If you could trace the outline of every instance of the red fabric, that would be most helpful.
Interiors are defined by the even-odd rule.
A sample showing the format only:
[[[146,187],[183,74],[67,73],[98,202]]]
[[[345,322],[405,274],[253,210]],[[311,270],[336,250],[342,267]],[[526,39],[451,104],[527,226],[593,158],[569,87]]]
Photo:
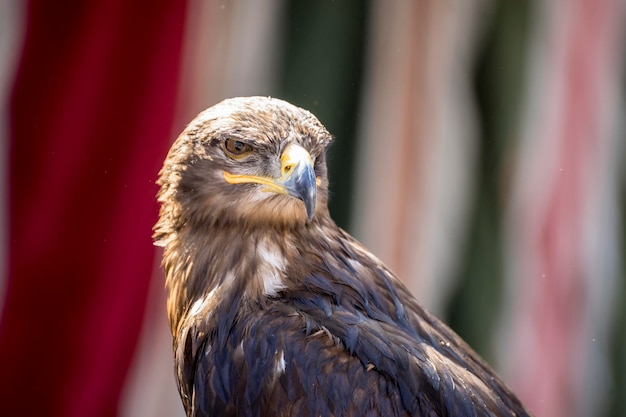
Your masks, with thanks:
[[[620,30],[622,4],[614,0],[578,0],[567,3],[567,13],[556,4],[544,9],[546,26],[535,32],[542,33],[540,47],[531,59],[544,63],[537,79],[543,89],[539,110],[532,108],[530,122],[540,127],[528,129],[543,140],[533,140],[532,151],[520,161],[525,168],[519,180],[533,192],[520,202],[523,234],[512,232],[519,243],[521,258],[516,261],[521,266],[519,302],[512,328],[518,330],[513,339],[514,352],[509,356],[513,362],[512,387],[529,410],[539,416],[550,417],[592,415],[599,410],[606,385],[603,364],[605,354],[603,344],[607,323],[602,323],[610,313],[610,296],[600,287],[610,285],[613,265],[598,265],[603,261],[611,262],[612,249],[605,248],[608,257],[598,258],[595,246],[610,246],[616,244],[608,230],[615,220],[602,218],[606,213],[606,197],[598,199],[611,170],[604,169],[612,157],[605,151],[613,148],[614,136],[611,104],[614,86],[619,85],[616,61],[621,59]],[[541,176],[527,175],[539,169]]]
[[[12,132],[10,182],[10,252],[8,285],[0,329],[0,415],[75,416],[116,416],[119,397],[140,331],[154,256],[150,235],[157,213],[154,180],[170,142],[179,71],[185,9],[185,1],[154,1],[145,3],[120,0],[75,1],[57,2],[34,0],[29,3],[25,44],[12,98]]]

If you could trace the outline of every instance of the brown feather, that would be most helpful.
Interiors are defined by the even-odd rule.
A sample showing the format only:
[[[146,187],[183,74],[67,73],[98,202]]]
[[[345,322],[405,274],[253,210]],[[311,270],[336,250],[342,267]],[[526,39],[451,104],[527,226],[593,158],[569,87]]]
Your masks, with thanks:
[[[421,308],[400,280],[366,249],[332,222],[327,209],[328,187],[325,153],[332,137],[312,114],[278,99],[253,97],[227,100],[201,113],[182,133],[171,148],[159,177],[160,220],[155,227],[155,243],[164,247],[168,311],[174,341],[175,363],[181,397],[188,416],[407,416],[411,415],[434,416],[525,416],[529,413],[483,360],[449,328]],[[232,184],[224,181],[223,172],[278,178],[280,174],[280,154],[290,142],[298,144],[310,152],[319,181],[316,212],[309,222],[303,202],[290,196],[263,191],[259,184]],[[244,160],[235,160],[224,153],[221,143],[228,138],[243,141],[254,151]]]

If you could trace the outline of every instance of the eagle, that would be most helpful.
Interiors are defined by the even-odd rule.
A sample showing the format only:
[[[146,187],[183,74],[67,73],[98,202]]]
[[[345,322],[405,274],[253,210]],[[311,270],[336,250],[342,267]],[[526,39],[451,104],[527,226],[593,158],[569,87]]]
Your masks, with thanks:
[[[164,247],[162,264],[166,275],[167,308],[173,339],[175,370],[180,395],[187,416],[311,416],[528,416],[526,409],[490,367],[457,334],[423,308],[396,275],[362,245],[332,221],[327,205],[329,199],[326,152],[333,138],[312,113],[279,99],[266,97],[229,98],[197,115],[173,143],[158,177],[159,220],[154,228],[154,244]]]

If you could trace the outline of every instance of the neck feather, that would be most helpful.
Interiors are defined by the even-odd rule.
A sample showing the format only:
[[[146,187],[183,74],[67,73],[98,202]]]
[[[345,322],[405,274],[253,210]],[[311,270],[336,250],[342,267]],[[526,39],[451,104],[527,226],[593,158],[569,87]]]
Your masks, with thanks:
[[[301,261],[315,244],[315,236],[321,235],[323,228],[336,228],[332,220],[318,219],[318,220],[298,228],[244,227],[235,224],[214,226],[203,230],[199,228],[181,230],[166,244],[163,261],[166,273],[166,286],[168,290],[168,313],[173,333],[177,330],[183,318],[191,314],[197,314],[211,308],[211,303],[230,298],[235,294],[245,299],[260,302],[270,297],[274,297],[282,290],[293,284],[296,277],[286,272],[293,269],[291,264],[293,260]]]

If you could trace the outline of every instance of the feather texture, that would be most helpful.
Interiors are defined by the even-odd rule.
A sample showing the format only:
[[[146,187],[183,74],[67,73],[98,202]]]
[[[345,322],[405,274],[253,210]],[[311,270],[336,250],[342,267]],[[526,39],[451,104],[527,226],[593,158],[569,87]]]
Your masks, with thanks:
[[[182,402],[189,416],[527,416],[527,411],[486,363],[449,328],[421,308],[400,280],[352,237],[336,226],[328,214],[325,151],[332,138],[312,114],[282,101],[268,98],[240,98],[225,101],[199,115],[174,143],[159,177],[160,220],[155,229],[155,242],[165,247],[163,263],[167,274],[168,310],[174,341],[175,365]],[[224,180],[223,171],[274,178],[279,177],[281,152],[292,142],[309,151],[318,181],[316,213],[308,220],[303,202],[291,196],[264,191],[258,184],[231,184]],[[231,137],[249,144],[253,152],[244,160],[234,160],[224,153],[219,143]]]

